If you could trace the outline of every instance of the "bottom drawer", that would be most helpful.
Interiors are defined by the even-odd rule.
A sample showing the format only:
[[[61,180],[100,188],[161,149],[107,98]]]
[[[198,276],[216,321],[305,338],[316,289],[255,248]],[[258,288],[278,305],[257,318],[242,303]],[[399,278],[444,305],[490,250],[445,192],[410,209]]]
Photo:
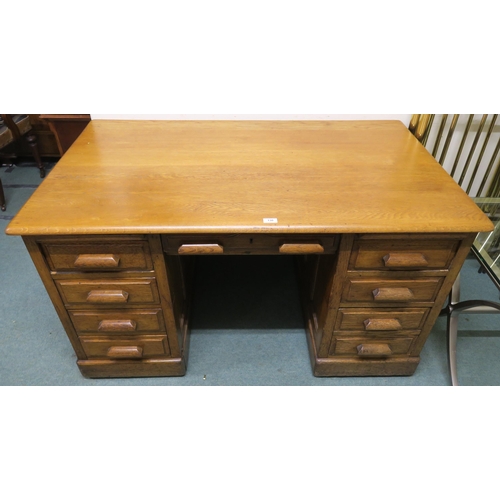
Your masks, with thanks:
[[[393,355],[403,355],[408,353],[414,339],[411,337],[383,338],[371,339],[364,337],[355,338],[349,337],[350,338],[337,337],[333,342],[330,354],[339,355],[347,355],[370,358],[379,357],[389,357]]]
[[[122,338],[108,337],[80,337],[81,343],[85,352],[89,358],[128,359],[142,359],[152,357],[170,355],[167,337],[164,335],[155,335],[153,336],[142,336]]]

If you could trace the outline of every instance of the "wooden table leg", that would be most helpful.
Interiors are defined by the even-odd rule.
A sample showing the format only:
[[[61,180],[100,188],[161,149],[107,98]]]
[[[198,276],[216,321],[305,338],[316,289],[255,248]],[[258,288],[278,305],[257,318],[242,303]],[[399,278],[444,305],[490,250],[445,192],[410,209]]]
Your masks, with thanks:
[[[3,187],[1,180],[0,181],[0,209],[3,211],[7,210],[6,209],[6,203],[4,194]]]

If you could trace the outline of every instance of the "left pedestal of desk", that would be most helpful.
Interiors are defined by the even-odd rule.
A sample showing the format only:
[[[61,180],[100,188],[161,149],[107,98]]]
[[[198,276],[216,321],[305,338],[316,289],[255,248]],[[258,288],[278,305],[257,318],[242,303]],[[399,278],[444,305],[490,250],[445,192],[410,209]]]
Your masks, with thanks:
[[[159,235],[130,235],[126,236],[24,237],[24,241],[78,358],[78,365],[83,375],[90,378],[180,376],[186,374],[189,332],[189,315],[192,275],[191,260],[164,255]]]

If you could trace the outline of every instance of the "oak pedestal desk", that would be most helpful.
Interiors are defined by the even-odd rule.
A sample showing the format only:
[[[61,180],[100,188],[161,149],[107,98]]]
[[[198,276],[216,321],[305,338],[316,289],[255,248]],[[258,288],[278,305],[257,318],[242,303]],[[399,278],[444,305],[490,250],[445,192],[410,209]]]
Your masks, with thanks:
[[[92,121],[9,225],[6,234],[22,236],[75,351],[82,374],[88,377],[182,376],[186,371],[194,265],[197,255],[272,254],[295,255],[311,361],[315,376],[412,375],[420,361],[419,354],[478,232],[492,230],[491,222],[402,124],[396,121]]]

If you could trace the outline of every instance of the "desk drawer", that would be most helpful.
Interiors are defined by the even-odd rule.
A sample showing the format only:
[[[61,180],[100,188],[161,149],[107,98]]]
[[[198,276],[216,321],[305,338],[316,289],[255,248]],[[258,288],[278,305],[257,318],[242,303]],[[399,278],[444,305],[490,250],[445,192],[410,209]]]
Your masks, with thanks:
[[[122,307],[128,304],[159,304],[159,298],[158,290],[155,278],[139,278],[135,279],[92,279],[70,280],[54,280],[66,305],[101,305],[109,307]]]
[[[51,271],[77,271],[81,272],[96,271],[152,270],[153,266],[148,242],[143,240],[132,241],[116,240],[96,241],[87,240],[86,242],[42,241],[41,244]]]
[[[413,341],[412,337],[401,338],[401,337],[388,338],[381,337],[374,339],[368,339],[364,337],[355,338],[349,337],[336,337],[332,345],[331,355],[348,355],[363,358],[379,358],[390,357],[394,355],[404,355],[409,353]]]
[[[365,308],[361,309],[355,308],[341,308],[339,312],[335,329],[346,332],[365,332],[371,335],[375,335],[381,332],[390,332],[393,334],[401,335],[410,330],[414,333],[419,333],[428,315],[429,309],[425,308],[409,308],[395,309]]]
[[[123,338],[105,337],[96,337],[90,336],[80,337],[80,341],[88,358],[125,359],[143,359],[153,357],[169,355],[170,352],[166,335],[154,335],[146,336],[140,336]]]
[[[434,301],[441,286],[443,279],[438,277],[425,278],[407,280],[401,279],[389,280],[373,278],[358,279],[352,278],[347,280],[343,290],[342,301],[347,302],[392,303],[432,302]]]
[[[163,236],[163,243],[164,249],[168,254],[183,255],[252,254],[305,254],[334,253],[339,239],[335,236],[315,235],[271,235],[233,234],[231,235],[181,235]]]
[[[164,331],[165,327],[161,309],[142,310],[134,309],[125,309],[127,310],[106,311],[102,310],[80,311],[68,311],[77,332],[84,333],[93,332],[107,335],[136,334],[139,332],[151,332]]]
[[[351,270],[447,270],[449,267],[458,247],[459,242],[455,240],[433,241],[390,239],[381,240],[371,239],[360,239],[354,242],[353,250],[349,264]]]

